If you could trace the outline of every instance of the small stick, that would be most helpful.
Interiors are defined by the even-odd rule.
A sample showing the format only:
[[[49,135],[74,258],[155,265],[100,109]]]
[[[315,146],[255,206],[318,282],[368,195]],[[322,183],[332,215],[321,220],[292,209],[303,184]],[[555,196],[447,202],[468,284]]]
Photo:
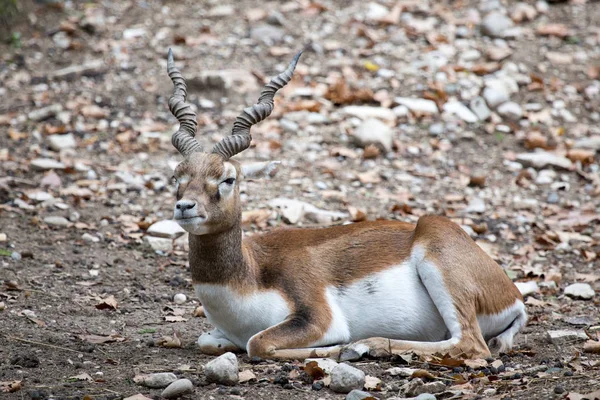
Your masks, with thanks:
[[[48,344],[24,339],[10,336],[5,336],[9,339],[10,339],[30,344],[38,345],[57,349],[62,350],[64,350],[81,354],[83,353],[80,351],[64,347]]]

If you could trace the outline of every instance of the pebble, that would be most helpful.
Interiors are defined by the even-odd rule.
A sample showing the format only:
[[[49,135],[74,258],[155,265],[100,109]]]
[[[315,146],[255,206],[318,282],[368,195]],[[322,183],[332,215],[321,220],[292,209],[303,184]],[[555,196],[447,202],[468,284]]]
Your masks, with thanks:
[[[343,114],[356,117],[365,120],[374,118],[392,122],[396,120],[396,115],[391,109],[382,107],[366,106],[346,106],[341,110]]]
[[[61,112],[63,108],[61,104],[54,104],[49,106],[45,107],[29,112],[27,116],[31,120],[39,122],[47,119],[52,117]]]
[[[564,294],[570,297],[575,298],[587,300],[591,299],[595,296],[595,292],[593,288],[589,284],[585,283],[575,283],[565,287]]]
[[[498,11],[492,11],[487,15],[483,18],[481,25],[481,31],[486,35],[493,37],[497,37],[501,38],[506,36],[507,31],[514,27],[514,23],[510,18]]]
[[[523,114],[522,109],[520,105],[514,102],[506,102],[497,107],[497,111],[500,115],[508,119],[516,121],[522,118]]]
[[[406,107],[413,112],[428,114],[438,114],[439,112],[438,108],[435,102],[431,100],[417,98],[397,97],[393,100],[397,103]]]
[[[88,243],[96,243],[100,241],[100,239],[99,238],[88,233],[84,233],[81,238],[82,238],[82,240]]]
[[[490,108],[494,109],[500,105],[510,100],[510,93],[507,87],[501,81],[497,80],[492,80],[494,81],[487,82],[482,95],[485,100],[487,104]]]
[[[53,159],[42,158],[38,158],[30,161],[30,165],[33,169],[38,170],[49,170],[56,169],[63,170],[67,167],[64,163],[57,161]]]
[[[153,224],[147,229],[147,233],[152,236],[164,238],[174,239],[179,237],[185,234],[186,232],[178,223],[172,220],[163,220],[157,222]]]
[[[187,298],[185,294],[179,293],[174,296],[173,301],[177,304],[184,304],[187,300]]]
[[[584,341],[588,339],[588,336],[583,331],[565,330],[552,330],[547,332],[547,338],[552,344],[559,345],[581,341]]]
[[[177,380],[176,374],[164,372],[162,373],[154,373],[149,375],[145,377],[143,381],[143,385],[150,388],[164,388],[168,386]]]
[[[370,2],[367,6],[367,10],[365,16],[367,20],[376,21],[380,20],[388,15],[390,11],[387,7],[374,2]]]
[[[354,389],[362,389],[365,383],[365,373],[358,369],[347,364],[342,363],[333,368],[330,375],[331,379],[330,387],[334,392],[341,393],[348,393]]]
[[[531,166],[538,169],[550,166],[565,169],[570,169],[573,165],[571,161],[567,158],[556,154],[544,151],[539,151],[531,153],[524,153],[516,155],[516,160],[522,164],[527,167]]]
[[[468,205],[464,210],[465,213],[484,213],[486,210],[486,206],[484,200],[478,197],[476,197],[470,200]]]
[[[138,38],[146,35],[147,32],[145,28],[128,28],[123,31],[122,36],[123,34],[123,39],[128,40]]]
[[[369,352],[369,347],[362,343],[352,343],[345,347],[344,347],[340,354],[339,358],[341,362],[346,361],[355,361],[359,360]]]
[[[369,393],[360,390],[354,389],[348,393],[345,399],[348,400],[354,400],[373,399],[377,399]]]
[[[286,32],[281,28],[268,24],[263,24],[255,27],[251,29],[250,33],[250,37],[254,40],[263,43],[267,45],[272,45],[282,41]]]
[[[450,101],[445,103],[443,107],[444,111],[457,116],[466,122],[471,123],[476,123],[479,119],[471,110],[459,101]]]
[[[405,394],[412,397],[417,396],[424,393],[430,393],[430,394],[443,392],[446,388],[446,385],[444,383],[437,381],[436,382],[424,383],[422,379],[416,378],[409,382],[406,386]]]
[[[514,283],[521,293],[522,296],[526,296],[535,293],[539,291],[539,287],[536,281],[529,281],[525,282],[516,282]]]
[[[50,226],[61,227],[65,227],[70,225],[70,220],[69,222],[66,218],[59,216],[48,216],[43,219],[43,222]]]
[[[239,382],[238,363],[237,357],[232,352],[227,352],[206,364],[204,372],[208,382],[232,386],[237,384]]]
[[[354,131],[354,136],[361,147],[366,147],[371,144],[373,144],[381,148],[387,152],[391,151],[392,149],[393,136],[392,129],[378,119],[370,118],[360,124]]]
[[[310,359],[305,359],[304,364],[304,366],[311,362],[316,362],[319,368],[320,368],[327,374],[331,374],[331,372],[339,363],[336,361],[332,359],[328,358],[308,358]]]
[[[547,198],[546,201],[550,204],[556,204],[558,203],[560,199],[558,194],[556,193],[558,192],[552,192],[550,193],[549,193]]]
[[[535,180],[535,183],[539,185],[545,185],[553,183],[557,177],[557,175],[556,171],[549,169],[544,169],[540,171],[539,172]]]
[[[178,379],[170,384],[161,394],[161,396],[167,399],[172,399],[177,398],[189,393],[192,393],[194,389],[193,383],[188,379]]]
[[[408,116],[409,112],[409,108],[404,105],[399,105],[395,107],[392,110],[396,116],[400,118]]]
[[[60,151],[65,149],[76,148],[76,142],[73,134],[69,133],[62,135],[51,135],[48,139],[50,148],[55,151]]]
[[[470,107],[471,111],[475,114],[480,121],[484,121],[491,117],[491,112],[486,103],[483,97],[474,97],[470,102]]]
[[[581,148],[590,149],[598,151],[600,150],[600,136],[590,136],[592,137],[584,138],[580,139],[575,142],[574,147],[575,148]]]
[[[386,370],[385,373],[391,375],[391,376],[406,377],[410,377],[414,374],[413,373],[417,371],[417,369],[410,368],[404,367],[393,367]]]

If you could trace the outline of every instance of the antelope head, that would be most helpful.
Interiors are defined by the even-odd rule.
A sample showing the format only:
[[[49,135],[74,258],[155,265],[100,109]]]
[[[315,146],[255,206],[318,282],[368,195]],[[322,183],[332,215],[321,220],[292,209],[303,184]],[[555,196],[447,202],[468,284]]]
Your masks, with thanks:
[[[204,152],[195,137],[197,128],[197,117],[190,104],[186,102],[187,92],[186,82],[179,70],[175,67],[172,53],[169,49],[167,65],[168,73],[174,85],[174,91],[169,100],[169,109],[181,125],[172,137],[172,144],[185,158],[176,168],[173,177],[176,183],[176,193],[177,201],[174,207],[174,219],[190,234],[201,235],[222,232],[232,228],[241,219],[241,208],[238,181],[244,178],[257,178],[268,175],[275,167],[278,162],[268,162],[243,165],[231,158],[251,146],[250,128],[270,115],[274,107],[274,94],[290,81],[301,53],[296,55],[285,71],[273,78],[263,89],[257,103],[250,107],[244,109],[234,122],[231,135],[227,136],[214,146],[210,152]]]

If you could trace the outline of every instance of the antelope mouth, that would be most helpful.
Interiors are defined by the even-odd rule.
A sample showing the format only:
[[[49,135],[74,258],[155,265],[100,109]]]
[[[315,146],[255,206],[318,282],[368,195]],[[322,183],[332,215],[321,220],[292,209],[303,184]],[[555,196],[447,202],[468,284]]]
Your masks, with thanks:
[[[195,224],[204,222],[207,219],[204,217],[193,216],[195,217],[191,217],[175,218],[174,220],[181,225],[186,224]]]

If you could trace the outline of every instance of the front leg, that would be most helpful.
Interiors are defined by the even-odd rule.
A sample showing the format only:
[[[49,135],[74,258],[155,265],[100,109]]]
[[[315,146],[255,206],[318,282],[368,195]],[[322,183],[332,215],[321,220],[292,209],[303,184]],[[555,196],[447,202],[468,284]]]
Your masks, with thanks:
[[[328,324],[327,318],[321,318],[308,314],[302,315],[297,313],[290,316],[284,321],[263,331],[259,332],[250,338],[247,345],[247,351],[250,357],[257,356],[263,358],[304,358],[295,356],[309,352],[315,349],[303,349],[311,344],[316,342],[323,337],[327,329]],[[287,356],[280,355],[276,353],[285,353]]]
[[[197,343],[198,343],[201,352],[208,355],[221,355],[227,352],[238,352],[242,350],[239,347],[233,343],[218,329],[211,330],[213,331],[203,333],[198,339]]]

